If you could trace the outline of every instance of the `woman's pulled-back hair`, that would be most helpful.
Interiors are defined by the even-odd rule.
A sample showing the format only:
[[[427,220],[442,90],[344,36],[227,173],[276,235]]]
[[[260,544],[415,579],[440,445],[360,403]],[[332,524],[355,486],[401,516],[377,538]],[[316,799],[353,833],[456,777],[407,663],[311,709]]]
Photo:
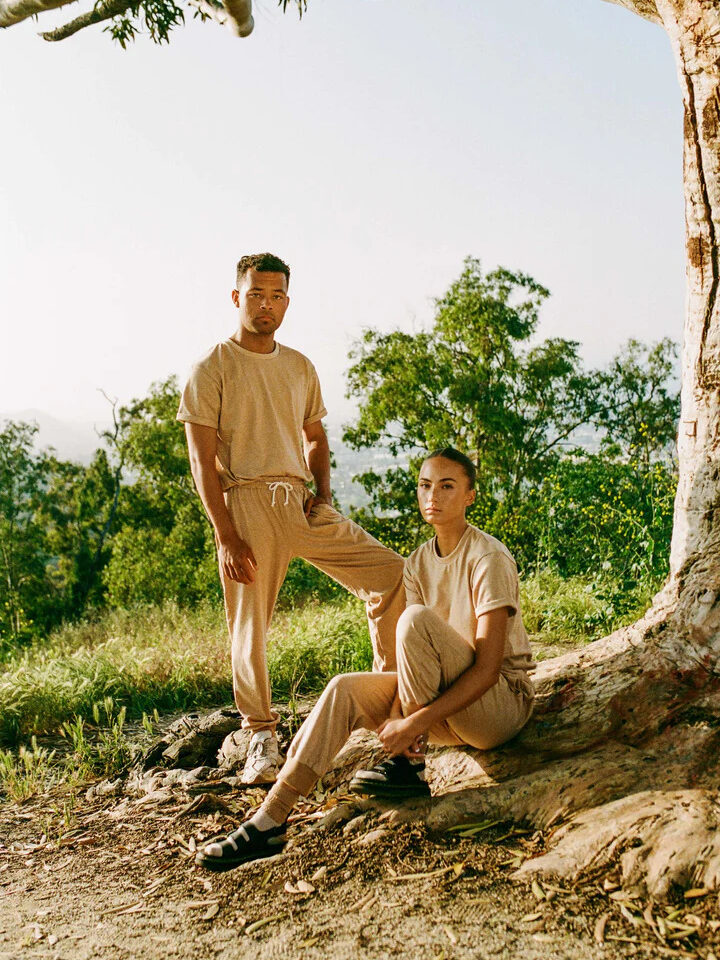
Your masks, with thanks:
[[[476,467],[472,460],[465,454],[450,446],[449,446],[430,452],[425,459],[444,458],[457,463],[462,467],[468,479],[470,488],[474,488],[476,481]]]

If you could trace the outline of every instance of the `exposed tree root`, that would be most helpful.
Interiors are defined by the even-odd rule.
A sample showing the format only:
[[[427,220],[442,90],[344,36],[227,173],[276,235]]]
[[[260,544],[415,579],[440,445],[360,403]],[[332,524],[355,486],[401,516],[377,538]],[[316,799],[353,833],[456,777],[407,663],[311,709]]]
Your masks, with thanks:
[[[720,792],[704,790],[643,791],[585,811],[575,817],[555,834],[550,852],[523,865],[514,876],[521,877],[538,872],[573,878],[586,869],[619,861],[623,879],[628,885],[637,885],[657,899],[665,898],[676,887],[717,887],[720,883]]]

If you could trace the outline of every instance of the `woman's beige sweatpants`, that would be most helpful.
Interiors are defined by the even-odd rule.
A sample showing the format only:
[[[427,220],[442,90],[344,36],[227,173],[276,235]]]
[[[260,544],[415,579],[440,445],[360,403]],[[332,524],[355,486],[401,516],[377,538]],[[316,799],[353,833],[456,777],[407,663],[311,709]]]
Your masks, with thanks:
[[[374,730],[388,717],[397,688],[403,710],[410,704],[426,704],[433,701],[474,663],[475,651],[472,645],[430,609],[420,605],[412,605],[401,615],[397,630],[397,673],[360,673],[340,675],[331,680],[291,744],[286,762],[263,806],[273,818],[273,795],[283,796],[283,783],[300,795],[307,795],[315,783],[327,770],[353,730],[360,728]],[[478,700],[429,730],[429,742],[441,745],[470,745],[480,749],[490,749],[510,739],[525,725],[532,711],[534,689],[529,677],[523,671],[513,676],[501,674],[499,681]]]
[[[230,516],[240,536],[251,548],[257,563],[254,583],[242,584],[225,578],[221,570],[227,620],[231,640],[234,695],[236,704],[243,717],[243,726],[254,730],[274,729],[279,715],[271,709],[271,694],[266,655],[266,637],[277,597],[292,557],[301,557],[329,575],[365,602],[374,654],[373,670],[395,670],[395,636],[397,621],[404,608],[403,559],[328,505],[316,505],[306,519],[303,507],[310,492],[303,482],[279,478],[275,481],[256,481],[229,489],[225,496]]]

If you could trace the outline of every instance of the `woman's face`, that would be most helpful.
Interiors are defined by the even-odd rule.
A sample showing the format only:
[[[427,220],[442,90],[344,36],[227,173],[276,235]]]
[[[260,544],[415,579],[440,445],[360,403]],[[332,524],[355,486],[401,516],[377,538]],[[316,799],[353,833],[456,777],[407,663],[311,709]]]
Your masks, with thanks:
[[[426,522],[434,526],[454,523],[464,519],[465,509],[475,500],[475,491],[470,488],[469,480],[462,466],[454,461],[441,457],[436,457],[423,462],[418,481],[417,494],[421,515]]]

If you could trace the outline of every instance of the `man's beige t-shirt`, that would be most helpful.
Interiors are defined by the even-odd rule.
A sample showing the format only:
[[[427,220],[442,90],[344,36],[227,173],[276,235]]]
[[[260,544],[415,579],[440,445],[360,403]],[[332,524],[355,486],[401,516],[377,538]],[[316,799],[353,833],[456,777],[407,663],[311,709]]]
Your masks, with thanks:
[[[311,362],[299,352],[276,343],[272,353],[262,354],[249,351],[230,338],[212,348],[194,367],[183,392],[177,420],[213,427],[217,430],[217,465],[223,490],[258,479],[298,478],[308,483],[312,478],[304,457],[302,430],[303,426],[322,419],[326,413],[316,372]]]
[[[521,616],[517,568],[512,555],[500,541],[469,524],[455,549],[445,557],[438,556],[435,537],[421,545],[406,560],[404,579],[407,605],[418,603],[430,608],[473,645],[476,634],[478,618],[489,611],[503,607],[509,607],[509,615],[504,657],[501,670],[508,677],[534,669],[531,650]]]

